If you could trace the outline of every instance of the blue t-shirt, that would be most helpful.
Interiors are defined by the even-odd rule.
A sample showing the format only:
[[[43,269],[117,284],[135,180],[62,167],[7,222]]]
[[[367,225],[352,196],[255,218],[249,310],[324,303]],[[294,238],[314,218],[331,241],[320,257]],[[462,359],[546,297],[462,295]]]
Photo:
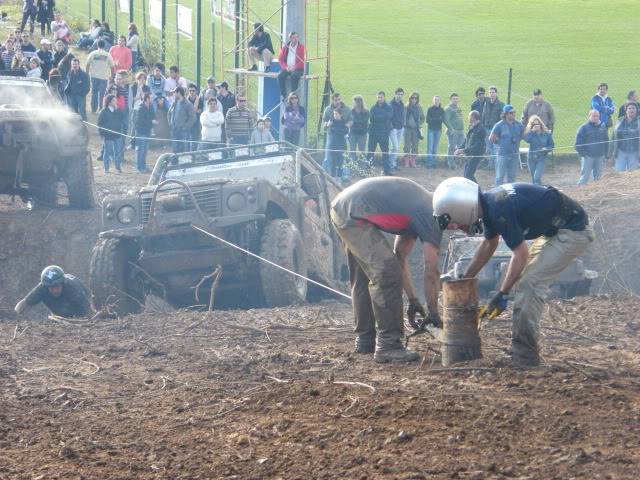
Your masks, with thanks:
[[[524,128],[521,122],[515,121],[510,125],[506,120],[502,120],[495,124],[491,132],[492,135],[496,135],[498,139],[496,146],[497,148],[497,155],[503,155],[518,154],[520,142],[523,136]]]
[[[501,235],[508,247],[513,250],[525,240],[529,240],[544,236],[555,236],[560,228],[578,231],[584,230],[588,224],[588,217],[585,211],[578,203],[552,187],[525,183],[514,183],[501,185],[481,194],[480,201],[483,211],[484,236],[489,240]]]

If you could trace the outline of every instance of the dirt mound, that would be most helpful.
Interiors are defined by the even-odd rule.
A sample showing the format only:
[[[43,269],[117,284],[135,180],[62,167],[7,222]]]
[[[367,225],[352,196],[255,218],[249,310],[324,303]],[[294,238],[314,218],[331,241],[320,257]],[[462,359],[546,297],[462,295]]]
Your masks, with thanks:
[[[574,189],[568,193],[586,207],[596,234],[596,240],[587,257],[588,266],[599,272],[600,278],[598,282],[603,291],[640,294],[640,171],[621,173],[609,173],[601,181],[591,183],[584,187]],[[597,286],[591,291],[599,291]]]
[[[100,229],[101,222],[99,210],[86,211],[66,209],[32,211],[18,210],[3,212],[0,221],[0,302],[0,313],[12,310],[17,300],[23,297],[39,280],[40,273],[45,266],[52,264],[60,265],[64,270],[77,276],[84,281],[88,281],[89,257]]]
[[[352,354],[351,311],[346,303],[263,310],[214,312],[211,317],[200,313],[145,314],[112,321],[55,323],[47,321],[0,322],[0,451],[0,478],[226,478],[231,479],[384,478],[404,479],[485,478],[635,478],[640,467],[640,382],[640,326],[636,320],[640,300],[602,296],[550,304],[542,326],[545,366],[532,370],[514,370],[501,352],[508,344],[511,322],[503,315],[482,330],[484,359],[449,370],[439,367],[438,344],[426,336],[413,338],[410,345],[425,355],[422,364],[377,366],[369,355]]]

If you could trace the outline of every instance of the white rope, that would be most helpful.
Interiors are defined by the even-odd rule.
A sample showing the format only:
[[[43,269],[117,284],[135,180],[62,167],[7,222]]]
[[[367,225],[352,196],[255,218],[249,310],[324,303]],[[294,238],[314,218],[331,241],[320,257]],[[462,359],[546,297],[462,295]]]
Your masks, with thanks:
[[[352,301],[352,297],[340,291],[304,276],[296,272],[281,266],[250,251],[245,249],[226,240],[195,225],[190,225],[196,230],[221,242],[231,247],[249,255],[268,264],[307,281]]]
[[[146,137],[134,136],[104,128],[84,120],[85,124],[107,132],[114,133],[130,139],[139,139],[155,141],[176,142],[192,143],[196,140],[177,140],[153,137]],[[554,147],[553,150],[560,150],[575,149],[575,147],[583,147],[601,144],[606,144],[618,142],[622,140],[609,140],[604,141]],[[350,149],[335,149],[313,148],[307,148],[303,147],[305,151],[312,152],[336,152],[351,153]],[[429,156],[446,158],[451,155],[445,154],[435,154],[417,153],[412,155],[419,157],[425,157]],[[372,151],[354,150],[353,153],[368,154],[375,154],[377,151]],[[487,154],[479,156],[460,155],[459,158],[473,158],[478,157],[483,158],[491,154]],[[230,147],[242,147],[248,145],[238,144],[226,144]],[[623,139],[625,140],[639,140],[640,136]],[[279,108],[279,104],[268,112],[265,116]],[[394,152],[389,151],[388,154],[395,153],[402,156],[402,151]]]

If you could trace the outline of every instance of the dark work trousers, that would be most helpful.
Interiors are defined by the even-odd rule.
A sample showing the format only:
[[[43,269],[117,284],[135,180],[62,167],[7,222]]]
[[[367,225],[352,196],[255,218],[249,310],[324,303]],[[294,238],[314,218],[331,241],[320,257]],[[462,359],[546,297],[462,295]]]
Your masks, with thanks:
[[[292,72],[290,72],[285,69],[281,71],[278,75],[278,81],[280,89],[281,95],[284,98],[286,98],[288,94],[287,87],[287,78],[291,78],[291,92],[295,92],[298,88],[299,82],[304,73],[304,69],[297,69]]]
[[[464,166],[464,177],[471,180],[476,183],[478,183],[475,177],[475,173],[479,164],[483,157],[479,156],[474,157],[467,157],[467,160]]]
[[[375,134],[370,134],[367,149],[369,153],[368,153],[367,157],[371,165],[374,155],[375,150],[378,144],[382,153],[383,163],[383,169],[385,174],[391,174],[391,167],[389,155],[389,135],[384,135],[380,136]]]
[[[377,351],[393,350],[404,347],[402,341],[404,337],[402,267],[390,244],[381,231],[372,225],[367,223],[361,226],[350,226],[342,228],[336,226],[345,224],[332,209],[331,217],[338,234],[346,246],[350,279],[353,309],[355,318],[356,346],[371,346],[375,343]]]

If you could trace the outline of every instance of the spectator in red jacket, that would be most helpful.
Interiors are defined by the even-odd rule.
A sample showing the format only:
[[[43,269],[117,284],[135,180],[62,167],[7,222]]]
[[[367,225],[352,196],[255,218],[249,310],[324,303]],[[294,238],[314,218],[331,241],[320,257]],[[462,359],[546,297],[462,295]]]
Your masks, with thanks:
[[[298,87],[300,79],[304,73],[305,63],[305,48],[299,41],[299,35],[295,32],[289,33],[289,42],[282,47],[279,56],[279,62],[281,70],[278,76],[278,81],[280,88],[282,98],[286,100],[288,93],[286,85],[287,78],[291,78],[291,92],[295,92]]]
[[[118,44],[110,48],[109,52],[114,62],[114,67],[115,71],[123,70],[128,71],[131,69],[133,61],[132,56],[132,51],[126,45],[127,39],[124,35],[118,36]]]

